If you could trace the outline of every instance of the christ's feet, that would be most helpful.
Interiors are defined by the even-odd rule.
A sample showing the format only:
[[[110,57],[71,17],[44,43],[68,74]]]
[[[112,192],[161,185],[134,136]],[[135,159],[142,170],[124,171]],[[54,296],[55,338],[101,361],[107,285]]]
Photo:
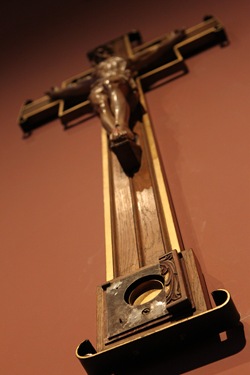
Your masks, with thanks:
[[[110,142],[113,142],[118,143],[118,142],[126,140],[130,140],[135,141],[135,135],[129,128],[123,129],[118,125],[119,126],[116,126],[110,134],[109,137]]]

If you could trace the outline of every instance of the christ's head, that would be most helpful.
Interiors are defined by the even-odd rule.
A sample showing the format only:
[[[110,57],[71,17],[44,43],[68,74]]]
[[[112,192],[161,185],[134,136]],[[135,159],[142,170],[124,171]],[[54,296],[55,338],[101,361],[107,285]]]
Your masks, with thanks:
[[[95,65],[96,65],[110,57],[113,56],[114,51],[113,50],[111,46],[107,45],[103,45],[98,47],[89,53],[88,54],[89,60]]]

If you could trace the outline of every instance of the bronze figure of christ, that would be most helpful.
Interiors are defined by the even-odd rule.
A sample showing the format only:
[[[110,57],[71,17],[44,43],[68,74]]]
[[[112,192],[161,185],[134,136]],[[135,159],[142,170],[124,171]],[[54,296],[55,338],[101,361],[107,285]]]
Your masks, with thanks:
[[[62,89],[54,88],[47,93],[52,99],[65,99],[76,96],[89,94],[89,99],[96,113],[99,115],[102,125],[107,132],[111,141],[118,141],[125,138],[135,141],[135,134],[131,128],[130,119],[131,112],[134,112],[140,100],[135,79],[138,73],[148,68],[155,62],[170,51],[174,45],[181,41],[185,37],[185,32],[181,30],[169,34],[158,44],[152,46],[148,49],[144,50],[130,58],[125,58],[117,55],[109,45],[100,46],[95,50],[92,58],[93,72],[90,76],[86,76],[74,83]]]

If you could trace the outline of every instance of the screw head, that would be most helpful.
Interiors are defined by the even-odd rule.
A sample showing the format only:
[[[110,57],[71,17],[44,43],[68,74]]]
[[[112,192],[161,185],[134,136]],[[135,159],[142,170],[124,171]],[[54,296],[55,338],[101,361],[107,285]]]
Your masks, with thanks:
[[[145,307],[142,311],[142,314],[145,315],[149,314],[150,313],[150,309],[148,306],[146,309]]]

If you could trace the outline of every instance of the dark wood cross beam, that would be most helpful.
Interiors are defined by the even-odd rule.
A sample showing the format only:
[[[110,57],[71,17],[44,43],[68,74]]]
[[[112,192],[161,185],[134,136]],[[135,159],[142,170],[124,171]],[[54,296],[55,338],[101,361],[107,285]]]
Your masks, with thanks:
[[[133,163],[130,146],[126,145],[117,153],[111,151],[106,132],[103,130],[103,156],[106,256],[107,281],[97,289],[98,310],[97,315],[98,334],[96,350],[88,340],[80,344],[76,352],[78,358],[89,375],[105,375],[119,373],[143,362],[156,360],[166,349],[184,342],[188,345],[194,338],[225,331],[238,323],[239,315],[228,292],[224,289],[212,292],[213,304],[206,288],[200,268],[192,250],[185,249],[177,222],[166,178],[162,169],[145,100],[144,93],[161,80],[167,81],[187,72],[184,59],[211,46],[218,44],[223,46],[228,43],[225,31],[219,21],[212,17],[206,17],[203,22],[186,30],[183,38],[171,47],[167,54],[148,69],[139,71],[135,78],[142,111],[135,118],[132,129],[137,136],[135,143],[141,151],[138,169],[131,174],[127,173],[127,164]],[[21,110],[19,123],[26,135],[30,134],[34,129],[54,118],[59,117],[65,128],[73,126],[81,119],[94,115],[88,96],[54,100],[46,95],[38,100],[27,102]],[[142,43],[139,32],[131,32],[107,43],[118,56],[128,59],[161,43],[165,35],[148,43]],[[92,68],[63,82],[61,87],[64,89],[93,74]]]

